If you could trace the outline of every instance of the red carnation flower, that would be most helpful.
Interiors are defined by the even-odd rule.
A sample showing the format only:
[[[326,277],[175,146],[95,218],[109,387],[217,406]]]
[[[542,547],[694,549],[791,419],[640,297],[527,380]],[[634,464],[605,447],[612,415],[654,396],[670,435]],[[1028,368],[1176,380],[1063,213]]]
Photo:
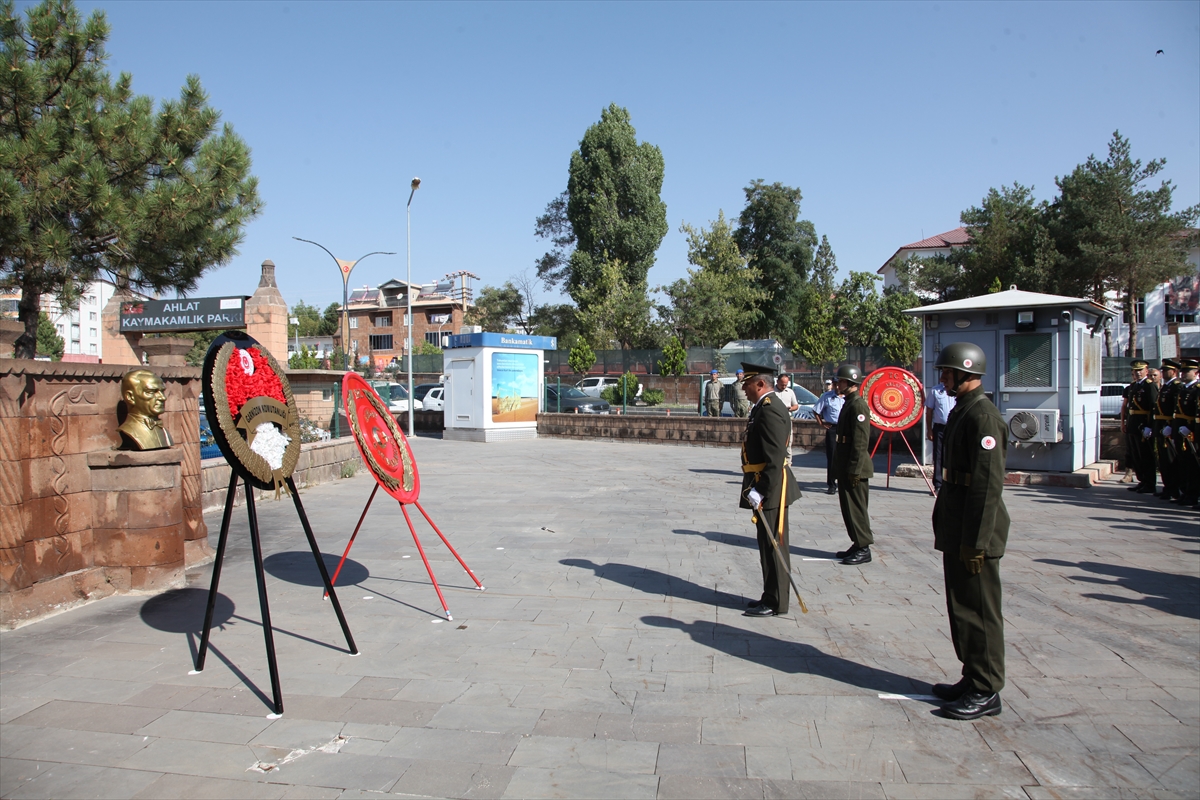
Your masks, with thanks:
[[[263,353],[256,346],[246,350],[254,364],[253,375],[247,375],[241,364],[237,348],[232,352],[226,370],[226,392],[231,415],[236,418],[242,407],[248,400],[257,397],[268,397],[286,404],[281,382]]]

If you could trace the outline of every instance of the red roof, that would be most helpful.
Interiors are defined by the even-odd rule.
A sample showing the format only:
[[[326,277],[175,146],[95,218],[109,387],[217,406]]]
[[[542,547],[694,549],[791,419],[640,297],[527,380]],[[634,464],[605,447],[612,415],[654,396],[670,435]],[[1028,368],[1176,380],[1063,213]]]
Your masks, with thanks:
[[[941,249],[963,246],[970,243],[970,235],[965,227],[961,226],[952,230],[908,244],[901,246],[884,264],[877,272],[881,273],[905,250]]]

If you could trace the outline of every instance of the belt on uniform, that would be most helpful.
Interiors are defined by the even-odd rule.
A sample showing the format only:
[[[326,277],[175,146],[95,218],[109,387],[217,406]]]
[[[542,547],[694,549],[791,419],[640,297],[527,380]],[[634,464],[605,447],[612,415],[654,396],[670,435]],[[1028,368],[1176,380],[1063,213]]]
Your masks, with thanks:
[[[1187,420],[1191,419],[1190,415],[1176,413],[1174,416],[1175,419],[1182,419]],[[1168,418],[1163,418],[1166,419]]]
[[[1147,411],[1137,410],[1139,411],[1127,411],[1127,416],[1142,415],[1147,415],[1150,413]]]
[[[760,473],[766,468],[766,463],[760,463],[758,464],[743,464],[742,469],[743,473]]]
[[[1169,420],[1173,417],[1170,415],[1154,415],[1153,419],[1163,421]]]
[[[967,486],[971,486],[971,474],[953,471],[943,468],[942,471],[942,478],[943,482],[947,482],[956,485]]]
[[[843,436],[839,436],[837,437],[836,438],[836,442],[839,443],[843,443],[843,444],[848,442],[848,437]]]

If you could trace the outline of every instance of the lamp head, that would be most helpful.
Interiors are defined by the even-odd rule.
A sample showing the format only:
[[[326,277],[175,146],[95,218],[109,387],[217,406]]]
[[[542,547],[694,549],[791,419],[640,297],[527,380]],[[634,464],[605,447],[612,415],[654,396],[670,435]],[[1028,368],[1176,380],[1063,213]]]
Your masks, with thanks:
[[[420,187],[421,181],[420,177],[414,177],[411,183],[411,189],[414,191]]]

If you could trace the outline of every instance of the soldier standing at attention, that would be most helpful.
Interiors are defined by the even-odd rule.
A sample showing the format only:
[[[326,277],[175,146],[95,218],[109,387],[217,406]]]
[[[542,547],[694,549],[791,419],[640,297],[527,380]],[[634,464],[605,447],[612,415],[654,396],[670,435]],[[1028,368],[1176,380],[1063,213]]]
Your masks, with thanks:
[[[1133,380],[1126,389],[1122,411],[1122,430],[1125,434],[1126,460],[1134,469],[1138,482],[1130,491],[1153,494],[1156,482],[1156,471],[1151,413],[1157,401],[1157,388],[1148,378],[1148,363],[1143,360],[1136,360],[1130,363]]]
[[[742,367],[736,370],[735,380],[732,386],[733,408],[735,417],[744,418],[748,416],[750,408],[750,403],[742,385],[745,376]]]
[[[1178,496],[1179,492],[1177,449],[1172,439],[1173,427],[1173,417],[1176,407],[1178,392],[1182,384],[1177,377],[1178,363],[1172,359],[1164,359],[1161,364],[1161,371],[1163,382],[1157,397],[1155,411],[1153,415],[1155,436],[1158,452],[1158,464],[1163,486],[1162,492],[1158,496],[1164,500],[1170,500]]]
[[[1010,521],[1002,496],[1004,486],[1007,430],[1002,416],[983,392],[981,376],[987,373],[984,350],[970,342],[956,342],[944,346],[936,364],[946,389],[957,398],[945,431],[942,491],[938,493],[933,513],[935,548],[943,554],[943,567],[951,638],[962,667],[962,678],[955,684],[935,684],[933,694],[946,701],[942,714],[955,719],[970,720],[1001,713],[1000,693],[1005,683],[1003,623],[999,563],[1005,551]]]
[[[1200,507],[1200,451],[1196,448],[1200,441],[1200,381],[1197,377],[1200,363],[1197,359],[1184,358],[1180,360],[1182,376],[1181,381],[1182,385],[1178,391],[1176,409],[1174,414],[1173,439],[1176,444],[1180,480],[1178,505]]]
[[[788,464],[786,450],[792,427],[791,418],[772,390],[773,368],[743,362],[745,394],[753,405],[750,411],[741,454],[743,477],[739,508],[753,509],[764,585],[761,599],[750,604],[744,615],[754,617],[766,617],[784,614],[788,611],[790,562],[787,507],[800,496],[799,488]],[[774,536],[779,552],[771,540]]]
[[[714,369],[710,373],[710,379],[705,388],[704,398],[705,410],[708,416],[713,417],[719,417],[721,410],[721,384],[718,370]]]
[[[870,549],[873,539],[868,511],[869,491],[869,479],[873,474],[873,465],[868,451],[870,434],[870,412],[867,404],[858,391],[862,378],[860,369],[852,364],[844,363],[838,367],[836,375],[838,392],[846,398],[837,420],[834,459],[834,475],[837,485],[841,513],[852,544],[849,548],[836,554],[844,565],[866,564],[872,560]]]

